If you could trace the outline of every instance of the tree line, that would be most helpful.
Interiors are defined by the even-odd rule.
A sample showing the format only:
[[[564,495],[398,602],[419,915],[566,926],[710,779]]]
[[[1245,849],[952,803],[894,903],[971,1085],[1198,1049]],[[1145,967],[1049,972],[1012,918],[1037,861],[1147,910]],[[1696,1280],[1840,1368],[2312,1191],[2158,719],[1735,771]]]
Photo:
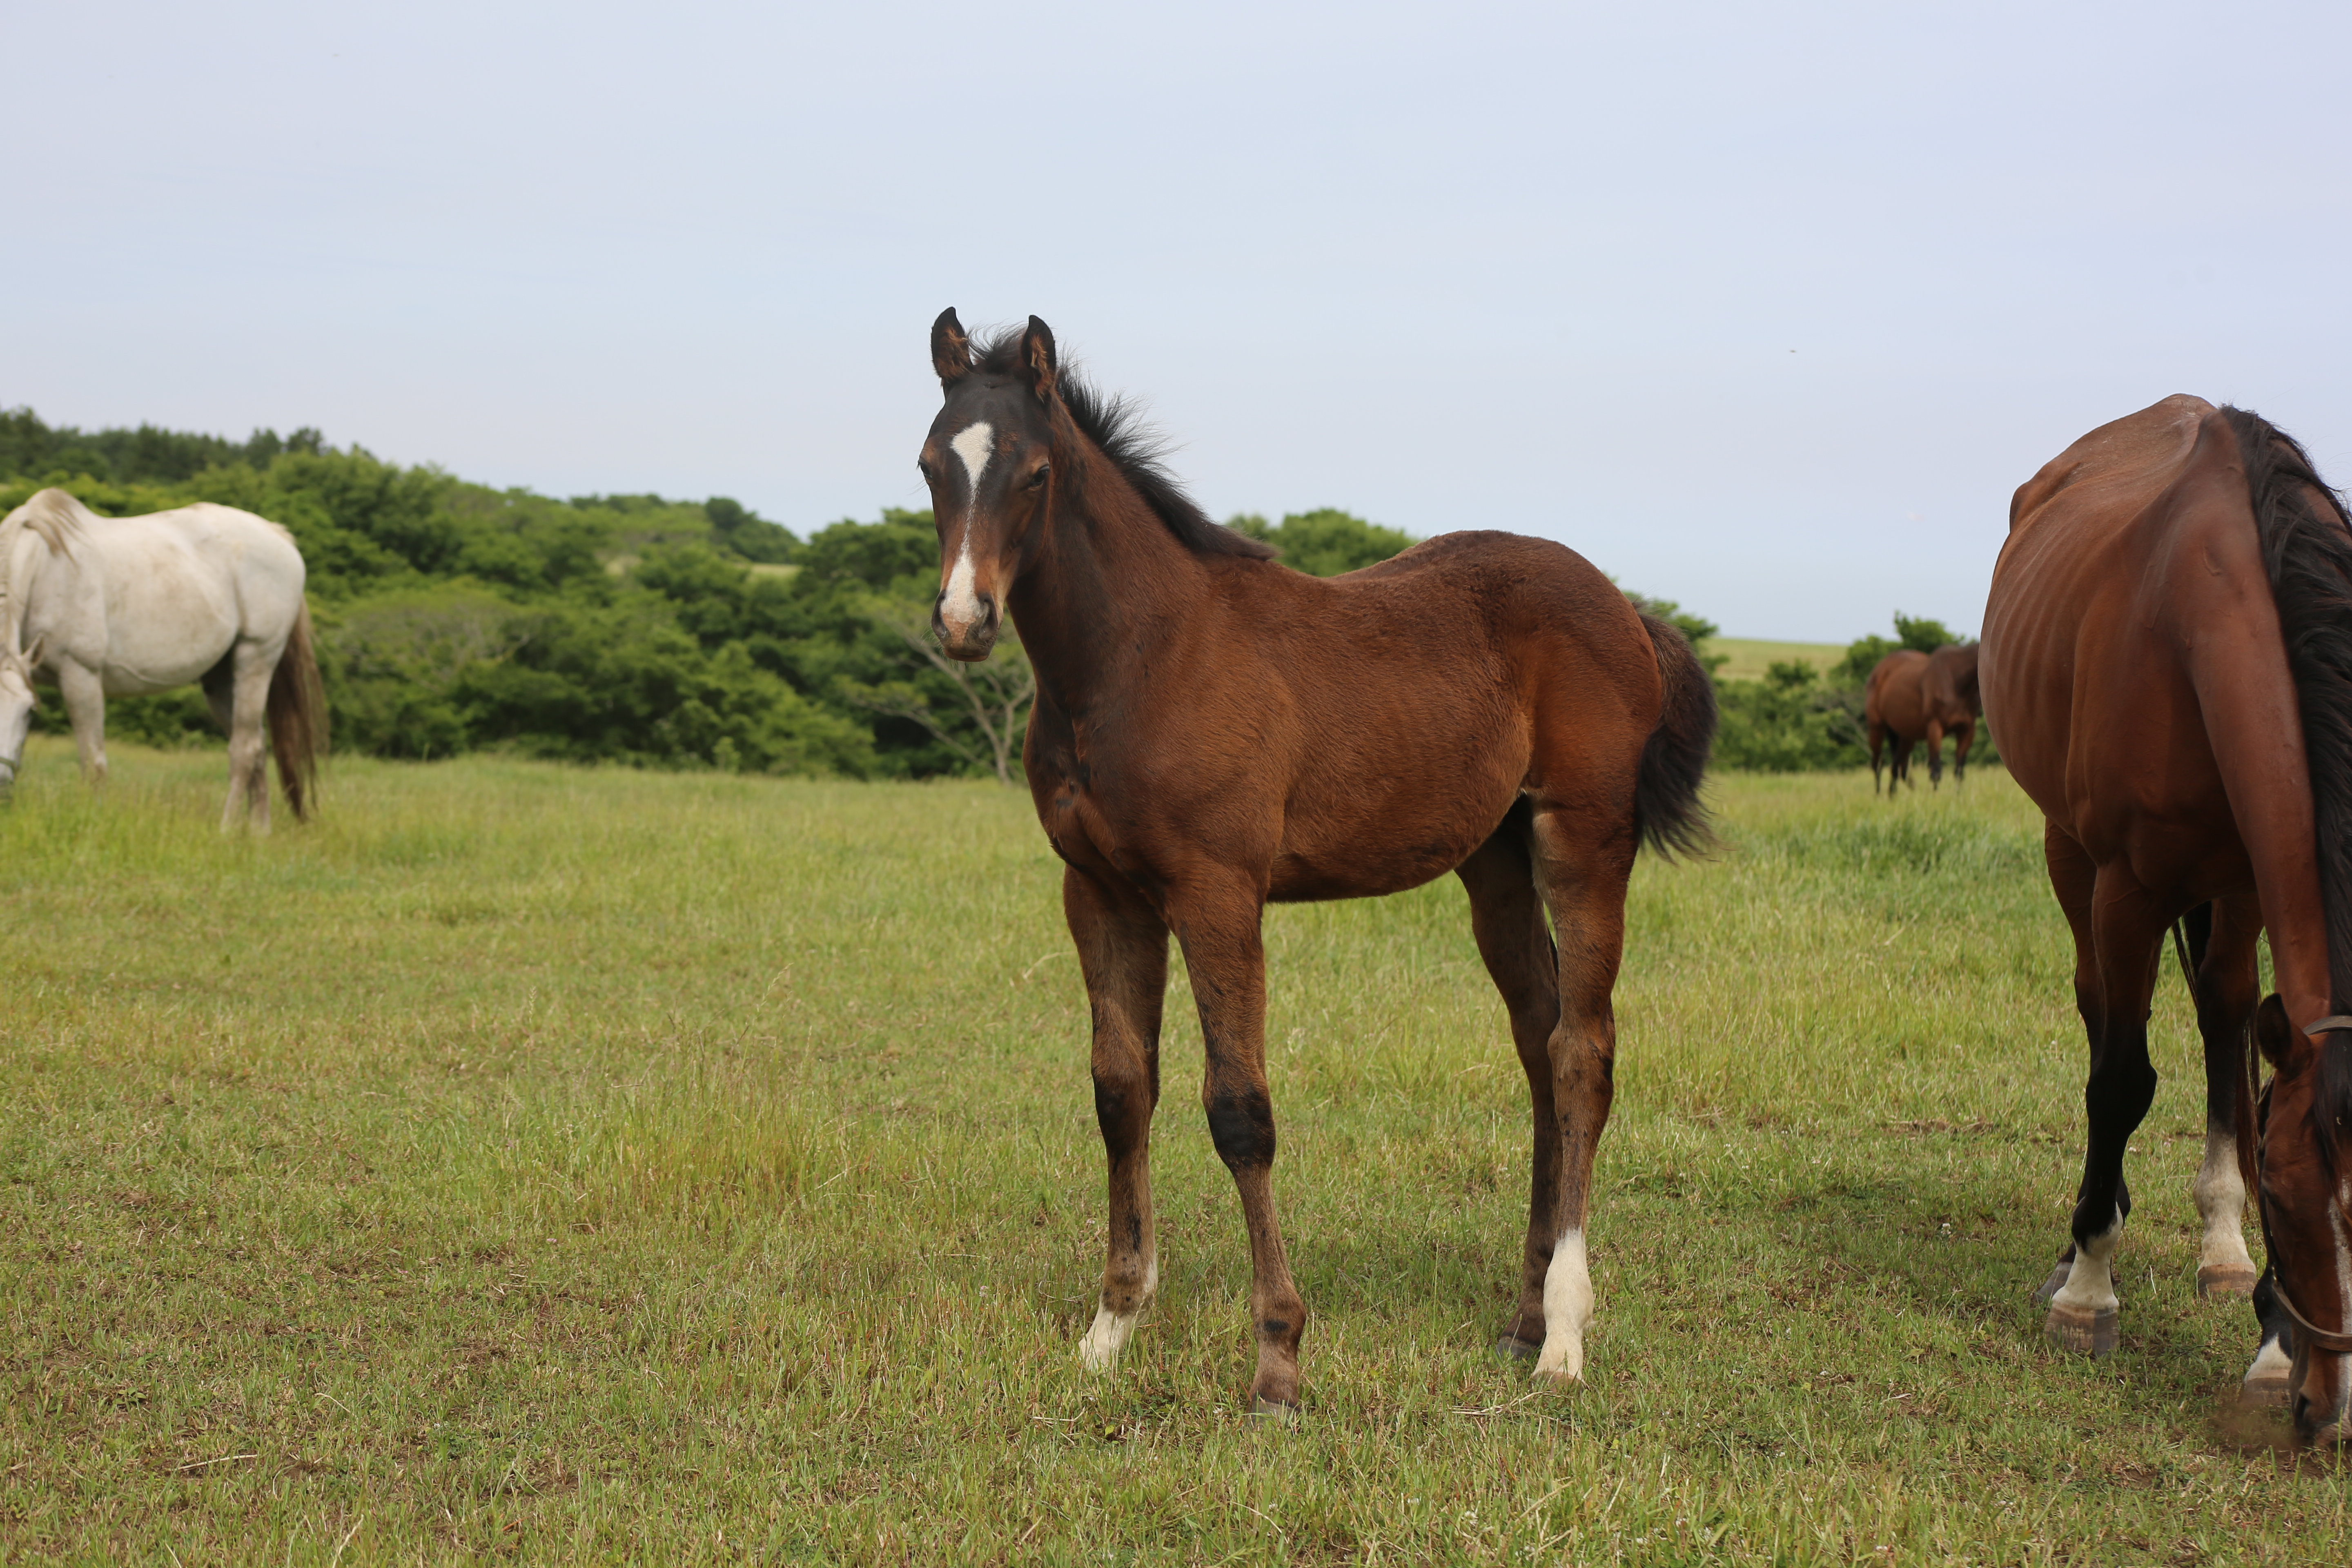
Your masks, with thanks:
[[[803,538],[724,496],[694,502],[647,495],[549,496],[471,483],[428,466],[401,467],[305,429],[287,438],[263,429],[243,442],[145,427],[89,432],[46,425],[29,408],[0,412],[0,512],[56,484],[106,515],[126,515],[208,500],[252,510],[287,526],[304,554],[336,749],[400,758],[437,758],[492,747],[560,760],[877,778],[1017,774],[1019,744],[1034,681],[1013,637],[982,667],[944,660],[927,634],[938,542],[929,512],[886,509],[877,521],[840,521]],[[1282,519],[1234,519],[1306,570],[1329,574],[1387,558],[1411,538],[1328,509]],[[216,732],[197,690],[110,702],[110,731],[148,743],[178,744]],[[68,727],[53,691],[36,721],[54,732]]]
[[[335,448],[316,430],[257,431],[242,442],[146,426],[90,432],[49,426],[25,408],[0,412],[0,512],[54,484],[110,516],[209,500],[242,507],[284,524],[303,550],[336,748],[401,759],[445,757],[489,747],[568,761],[876,778],[1015,776],[1034,677],[1013,636],[981,667],[946,660],[928,635],[938,547],[929,512],[886,509],[875,521],[841,520],[803,538],[724,496],[696,502],[640,494],[557,498],[471,483],[431,467],[388,464],[357,445]],[[1776,665],[1764,681],[1721,681],[1720,765],[1773,770],[1860,764],[1860,682],[1885,650],[1950,639],[1937,623],[1897,618],[1897,641],[1865,637],[1826,679],[1807,665]],[[1242,513],[1228,525],[1275,544],[1291,567],[1328,576],[1384,560],[1414,542],[1407,533],[1325,508],[1280,519]],[[110,731],[152,744],[187,743],[215,733],[202,696],[194,689],[110,703]],[[1634,598],[1704,643],[1717,628],[1668,603]],[[36,723],[60,733],[67,724],[52,692]]]

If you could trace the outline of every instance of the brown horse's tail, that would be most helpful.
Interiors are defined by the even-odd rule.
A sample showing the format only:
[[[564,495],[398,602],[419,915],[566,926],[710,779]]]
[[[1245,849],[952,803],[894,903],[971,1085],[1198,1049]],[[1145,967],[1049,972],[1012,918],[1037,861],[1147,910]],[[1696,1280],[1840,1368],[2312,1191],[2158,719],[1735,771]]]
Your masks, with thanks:
[[[1682,631],[1657,617],[1644,613],[1642,617],[1653,643],[1664,690],[1659,723],[1645,744],[1634,789],[1637,834],[1663,857],[1699,852],[1712,843],[1712,836],[1699,795],[1717,721],[1715,691],[1710,679]]]
[[[272,675],[266,705],[266,721],[285,796],[298,820],[309,820],[315,805],[318,762],[327,750],[329,724],[323,689],[313,650],[310,621],[306,605],[300,607],[283,653]]]

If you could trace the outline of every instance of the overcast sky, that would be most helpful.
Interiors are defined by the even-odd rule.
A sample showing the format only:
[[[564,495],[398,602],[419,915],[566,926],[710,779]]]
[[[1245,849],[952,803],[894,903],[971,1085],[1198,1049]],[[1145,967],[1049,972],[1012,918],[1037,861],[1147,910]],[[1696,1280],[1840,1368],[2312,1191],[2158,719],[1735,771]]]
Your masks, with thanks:
[[[2352,479],[2350,6],[2178,5],[959,5],[0,4],[7,233],[0,244],[0,402],[83,426],[142,422],[231,434],[310,425],[392,458],[537,490],[730,494],[797,531],[926,500],[912,462],[939,396],[925,349],[930,318],[952,303],[969,326],[1040,314],[1102,384],[1147,396],[1199,499],[1216,515],[1337,505],[1419,534],[1497,527],[1563,539],[1632,587],[1678,599],[1738,635],[1843,641],[1907,609],[1975,630],[2011,489],[2084,430],[2179,390],[2254,406],[2305,439],[2335,480]]]

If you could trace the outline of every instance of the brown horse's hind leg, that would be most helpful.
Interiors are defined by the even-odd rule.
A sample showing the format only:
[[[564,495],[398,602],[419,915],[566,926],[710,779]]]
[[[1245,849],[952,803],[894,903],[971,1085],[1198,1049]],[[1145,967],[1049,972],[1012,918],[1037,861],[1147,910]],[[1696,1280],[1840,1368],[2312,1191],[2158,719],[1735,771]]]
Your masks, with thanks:
[[[1287,1266],[1270,1178],[1276,1143],[1264,1058],[1265,994],[1259,899],[1254,889],[1234,887],[1171,897],[1168,913],[1185,955],[1202,1031],[1206,1058],[1202,1099],[1213,1146],[1234,1180],[1249,1237],[1253,1273],[1250,1310],[1259,1352],[1253,1386],[1255,1414],[1287,1415],[1298,1407],[1298,1352],[1305,1309]]]
[[[1549,1225],[1552,1247],[1542,1291],[1544,1338],[1535,1371],[1561,1384],[1581,1380],[1584,1334],[1594,1310],[1585,1233],[1593,1163],[1613,1100],[1614,1029],[1612,991],[1622,956],[1624,898],[1636,847],[1632,823],[1612,811],[1538,807],[1533,836],[1533,858],[1538,884],[1551,912],[1559,941],[1558,984],[1561,1014],[1547,1045],[1559,1145],[1558,1195]]]
[[[1874,781],[1874,795],[1879,794],[1883,747],[1886,738],[1885,726],[1881,722],[1874,721],[1868,724],[1867,735]]]
[[[1956,786],[1964,783],[1967,761],[1976,732],[1976,722],[1972,720],[1964,720],[1954,731],[1956,741],[1954,769]]]
[[[1071,868],[1065,869],[1065,914],[1079,955],[1092,1016],[1092,1072],[1097,1121],[1109,1164],[1107,1260],[1097,1315],[1080,1344],[1081,1360],[1091,1370],[1106,1370],[1122,1349],[1157,1284],[1156,1236],[1149,1173],[1149,1131],[1159,1094],[1159,1047],[1167,966],[1167,927],[1141,900]]]
[[[1926,731],[1926,742],[1931,781],[1931,790],[1939,789],[1942,768],[1942,749],[1944,731],[1939,721],[1930,720]]]
[[[2157,1079],[2147,1052],[2147,1022],[2158,945],[2167,925],[2125,864],[2116,863],[2093,870],[2086,852],[2053,825],[2045,833],[2045,851],[2055,889],[2077,942],[2077,997],[2091,1046],[2092,1062],[2084,1095],[2088,1134],[2083,1175],[2071,1226],[2074,1253],[2064,1282],[2053,1296],[2045,1331],[2063,1347],[2096,1355],[2108,1354],[2117,1343],[2117,1299],[2113,1285],[2113,1260],[2131,1205],[2122,1158],[2154,1095]]]
[[[1528,1222],[1518,1303],[1498,1339],[1498,1349],[1507,1355],[1532,1359],[1538,1353],[1544,1338],[1543,1288],[1558,1238],[1561,1139],[1556,1111],[1549,1042],[1559,1020],[1557,953],[1534,886],[1527,842],[1529,813],[1522,803],[1479,850],[1456,870],[1469,894],[1473,928],[1482,956],[1508,1012],[1514,1043],[1528,1079],[1533,1114],[1533,1142]]]

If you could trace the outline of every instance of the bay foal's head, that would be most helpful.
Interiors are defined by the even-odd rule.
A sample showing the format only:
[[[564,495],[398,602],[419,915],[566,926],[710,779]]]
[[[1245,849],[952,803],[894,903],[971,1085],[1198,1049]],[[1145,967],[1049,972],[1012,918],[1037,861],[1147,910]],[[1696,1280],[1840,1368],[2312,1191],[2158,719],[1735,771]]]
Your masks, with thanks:
[[[1004,598],[1018,571],[1022,551],[1045,514],[1053,487],[1053,426],[1056,405],[1057,363],[1053,333],[1034,315],[1022,335],[976,366],[970,341],[951,308],[936,319],[931,334],[931,356],[945,398],[922,447],[919,466],[930,490],[941,549],[941,581],[932,616],[933,629],[949,656],[966,662],[986,659],[1002,627]]]
[[[2255,1110],[2257,1194],[2274,1289],[2294,1321],[2294,1352],[2290,1377],[2292,1415],[2298,1436],[2323,1442],[2352,1442],[2352,1025],[2314,1039],[2293,1027],[2277,995],[2263,1001],[2256,1016],[2256,1042],[2275,1070]]]

